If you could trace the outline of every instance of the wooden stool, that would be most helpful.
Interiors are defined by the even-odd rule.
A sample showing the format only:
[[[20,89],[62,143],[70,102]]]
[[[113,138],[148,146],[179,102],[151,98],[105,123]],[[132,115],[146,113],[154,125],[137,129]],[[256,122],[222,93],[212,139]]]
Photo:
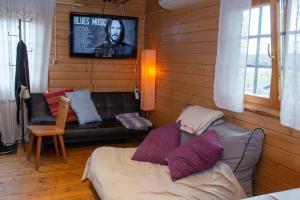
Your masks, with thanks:
[[[55,148],[56,155],[59,156],[59,152],[58,148],[57,137],[58,137],[61,148],[64,161],[66,160],[66,154],[63,136],[66,122],[69,108],[71,100],[65,97],[61,97],[60,100],[59,106],[58,113],[55,125],[36,125],[28,126],[30,133],[29,149],[28,150],[27,160],[29,161],[33,146],[34,138],[36,135],[37,139],[36,160],[36,170],[38,170],[39,166],[40,155],[42,139],[43,136],[51,136],[53,137],[53,141]]]

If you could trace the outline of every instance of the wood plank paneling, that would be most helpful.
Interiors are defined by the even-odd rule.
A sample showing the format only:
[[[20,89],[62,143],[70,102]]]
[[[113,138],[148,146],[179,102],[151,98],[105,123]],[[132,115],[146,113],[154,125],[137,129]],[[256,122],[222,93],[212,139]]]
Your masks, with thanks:
[[[52,38],[51,53],[49,69],[49,90],[56,90],[61,88],[72,87],[76,89],[88,89],[96,91],[133,91],[133,85],[140,85],[139,76],[140,78],[140,59],[101,59],[81,58],[69,57],[69,13],[72,12],[95,13],[100,13],[112,15],[122,15],[121,6],[105,6],[103,11],[102,4],[90,6],[74,6],[58,4],[57,3],[54,24],[52,32]],[[132,0],[123,6],[123,15],[134,16],[139,18],[138,37],[138,56],[144,47],[144,28],[145,0]],[[58,2],[64,2],[73,3],[73,0],[61,0]],[[137,68],[137,74],[136,72],[137,81],[133,82],[135,75],[135,68]]]
[[[213,101],[214,68],[216,58],[219,6],[219,0],[204,1],[196,5],[174,11],[168,11],[161,9],[158,5],[157,0],[147,0],[146,5],[145,48],[152,48],[157,50],[157,71],[156,106],[155,110],[150,115],[156,126],[174,122],[185,105],[190,104],[196,104],[212,108],[216,108]],[[248,129],[259,127],[265,130],[266,136],[263,155],[256,174],[255,181],[255,190],[257,194],[267,193],[300,186],[300,132],[281,126],[278,117],[265,116],[260,114],[249,111],[240,114],[224,111],[227,120]]]

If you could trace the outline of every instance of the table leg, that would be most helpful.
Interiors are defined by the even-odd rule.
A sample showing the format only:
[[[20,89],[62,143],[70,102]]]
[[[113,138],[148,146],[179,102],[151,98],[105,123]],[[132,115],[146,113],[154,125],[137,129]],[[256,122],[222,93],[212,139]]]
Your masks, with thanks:
[[[40,154],[41,148],[42,136],[38,136],[37,140],[37,144],[36,159],[36,170],[40,169],[39,168]]]
[[[53,137],[53,141],[55,149],[55,153],[56,153],[58,160],[59,158],[59,151],[58,146],[57,137],[55,134]]]
[[[60,144],[62,151],[64,161],[66,161],[66,154],[64,142],[63,135],[58,135]]]
[[[30,133],[30,137],[29,146],[27,154],[27,160],[30,161],[30,158],[33,146],[34,138],[34,134],[32,133]]]

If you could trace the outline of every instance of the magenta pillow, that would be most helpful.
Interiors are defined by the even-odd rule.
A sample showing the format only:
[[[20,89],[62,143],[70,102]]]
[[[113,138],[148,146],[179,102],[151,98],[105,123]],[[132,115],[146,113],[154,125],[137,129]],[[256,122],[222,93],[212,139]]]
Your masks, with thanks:
[[[172,180],[174,181],[178,180],[195,173],[200,172],[213,166],[218,162],[221,157],[223,150],[222,146],[215,131],[211,130],[197,136],[172,151],[167,157],[169,167]]]
[[[132,160],[149,162],[158,164],[167,165],[167,163],[166,159],[169,153],[177,147],[179,146],[180,142],[180,122],[179,122],[175,124],[172,124],[160,127],[152,130],[145,139],[139,146],[132,158]]]

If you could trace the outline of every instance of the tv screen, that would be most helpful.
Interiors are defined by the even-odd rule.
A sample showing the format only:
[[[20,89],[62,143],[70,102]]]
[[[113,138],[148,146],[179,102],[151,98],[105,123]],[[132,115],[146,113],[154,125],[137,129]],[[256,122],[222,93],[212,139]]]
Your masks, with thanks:
[[[70,13],[70,56],[90,57],[97,58],[136,58],[137,54],[137,41],[138,19],[137,17],[120,16],[104,15],[93,14],[75,13]]]

